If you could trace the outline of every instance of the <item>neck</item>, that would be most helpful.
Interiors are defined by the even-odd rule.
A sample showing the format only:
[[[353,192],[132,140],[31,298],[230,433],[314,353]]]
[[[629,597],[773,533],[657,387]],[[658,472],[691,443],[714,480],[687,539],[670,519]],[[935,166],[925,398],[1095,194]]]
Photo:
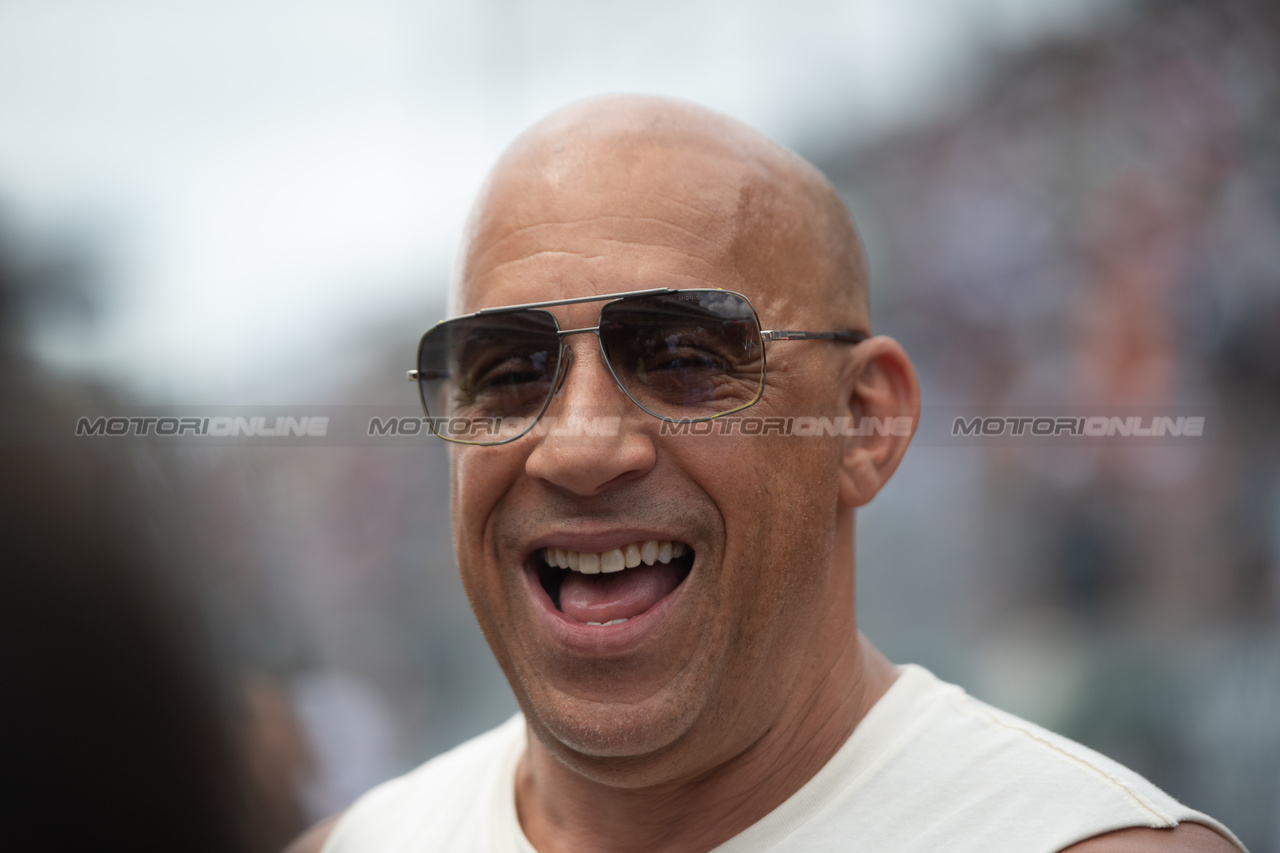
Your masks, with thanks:
[[[573,853],[606,849],[613,851],[705,851],[714,848],[765,816],[808,782],[844,744],[860,720],[891,685],[895,675],[892,665],[855,630],[851,572],[847,594],[839,594],[832,608],[843,622],[842,641],[829,647],[823,659],[806,661],[805,675],[770,724],[746,748],[717,765],[692,775],[641,788],[617,787],[586,778],[556,759],[531,733],[529,747],[518,768],[516,782],[517,813],[526,835],[539,853]],[[852,533],[850,529],[846,548],[838,547],[833,564],[852,564]]]

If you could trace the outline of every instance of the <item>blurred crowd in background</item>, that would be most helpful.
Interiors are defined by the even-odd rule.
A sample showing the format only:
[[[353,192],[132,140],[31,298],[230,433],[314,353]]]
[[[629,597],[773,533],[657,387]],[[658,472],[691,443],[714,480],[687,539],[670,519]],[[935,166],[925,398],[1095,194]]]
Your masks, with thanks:
[[[1280,238],[1280,8],[1233,1],[1143,3],[1113,26],[1085,38],[1045,45],[1009,61],[947,119],[823,161],[869,234],[875,323],[904,342],[923,375],[925,404],[1011,414],[1051,404],[1062,414],[1086,414],[1118,406],[1165,413],[1200,412],[1217,427],[1201,447],[1147,447],[1101,441],[1058,448],[1008,442],[961,461],[955,448],[913,447],[907,474],[925,491],[936,467],[949,474],[937,512],[965,531],[900,555],[892,542],[932,527],[905,495],[893,519],[864,517],[861,529],[886,544],[884,557],[862,548],[859,567],[866,630],[893,649],[895,642],[991,701],[1012,708],[1131,764],[1183,799],[1224,818],[1256,851],[1280,848]],[[925,592],[912,598],[940,617],[902,624],[899,608],[879,610],[878,587],[893,585],[905,564]],[[931,623],[968,642],[949,644],[937,634],[920,647]]]
[[[875,140],[824,137],[797,147],[831,177],[853,210],[871,255],[874,329],[901,339],[921,373],[926,410],[958,405],[993,414],[1047,405],[1064,414],[1117,405],[1202,413],[1216,425],[1211,439],[1194,446],[984,444],[915,446],[887,491],[859,516],[859,609],[864,631],[896,661],[919,661],[985,699],[1108,753],[1232,828],[1255,853],[1280,852],[1280,69],[1280,9],[1265,0],[1149,0],[1084,33],[1049,41],[991,63],[980,85],[940,115]],[[516,707],[474,624],[454,568],[445,450],[425,437],[419,445],[155,450],[144,446],[1,447],[5,565],[0,577],[0,651],[6,676],[5,821],[66,850],[105,836],[124,849],[272,850],[369,787],[507,718]],[[101,384],[53,379],[24,345],[41,311],[93,313],[92,252],[47,251],[4,230],[0,219],[0,408],[136,402]],[[366,332],[367,367],[334,395],[335,404],[413,404],[413,389],[400,381],[419,335],[445,308],[426,301]]]

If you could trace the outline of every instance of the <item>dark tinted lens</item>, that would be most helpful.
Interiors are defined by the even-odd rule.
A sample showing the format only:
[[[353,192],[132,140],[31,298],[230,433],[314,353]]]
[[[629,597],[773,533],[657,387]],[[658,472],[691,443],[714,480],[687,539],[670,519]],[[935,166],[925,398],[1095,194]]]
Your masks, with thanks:
[[[763,347],[758,322],[750,303],[739,294],[713,290],[688,290],[612,302],[602,309],[600,334],[603,351],[620,382],[639,404],[656,415],[675,419],[702,418],[733,411],[755,403],[761,391],[764,372]]]
[[[463,318],[442,323],[423,336],[418,355],[419,384],[425,408],[439,434],[456,440],[489,443],[507,440],[525,432],[549,399],[558,367],[559,341],[553,316],[545,311],[527,310],[505,314]]]

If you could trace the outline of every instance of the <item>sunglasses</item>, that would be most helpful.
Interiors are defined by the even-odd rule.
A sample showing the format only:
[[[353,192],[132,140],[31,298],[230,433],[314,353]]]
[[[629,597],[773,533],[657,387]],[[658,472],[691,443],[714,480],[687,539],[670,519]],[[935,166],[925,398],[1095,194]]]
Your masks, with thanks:
[[[857,344],[868,336],[853,330],[827,332],[763,330],[753,306],[744,294],[718,289],[682,289],[661,288],[492,308],[441,322],[424,335],[418,347],[417,368],[408,372],[409,380],[417,382],[430,429],[441,438],[462,444],[497,445],[514,441],[530,431],[559,391],[574,358],[564,339],[572,334],[596,334],[602,359],[620,390],[644,411],[661,420],[678,423],[709,420],[743,410],[760,400],[766,378],[765,341],[822,339]],[[549,307],[603,301],[596,327],[562,330]]]

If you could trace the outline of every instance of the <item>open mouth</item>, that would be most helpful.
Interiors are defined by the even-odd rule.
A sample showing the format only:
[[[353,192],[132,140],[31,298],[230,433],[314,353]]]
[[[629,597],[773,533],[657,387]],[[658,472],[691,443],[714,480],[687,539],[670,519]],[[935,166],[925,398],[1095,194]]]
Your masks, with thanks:
[[[531,555],[540,583],[557,609],[576,623],[599,626],[616,625],[643,614],[676,589],[690,573],[695,557],[693,549],[683,542],[671,540],[644,540],[602,552],[581,552],[553,547],[543,548]]]

